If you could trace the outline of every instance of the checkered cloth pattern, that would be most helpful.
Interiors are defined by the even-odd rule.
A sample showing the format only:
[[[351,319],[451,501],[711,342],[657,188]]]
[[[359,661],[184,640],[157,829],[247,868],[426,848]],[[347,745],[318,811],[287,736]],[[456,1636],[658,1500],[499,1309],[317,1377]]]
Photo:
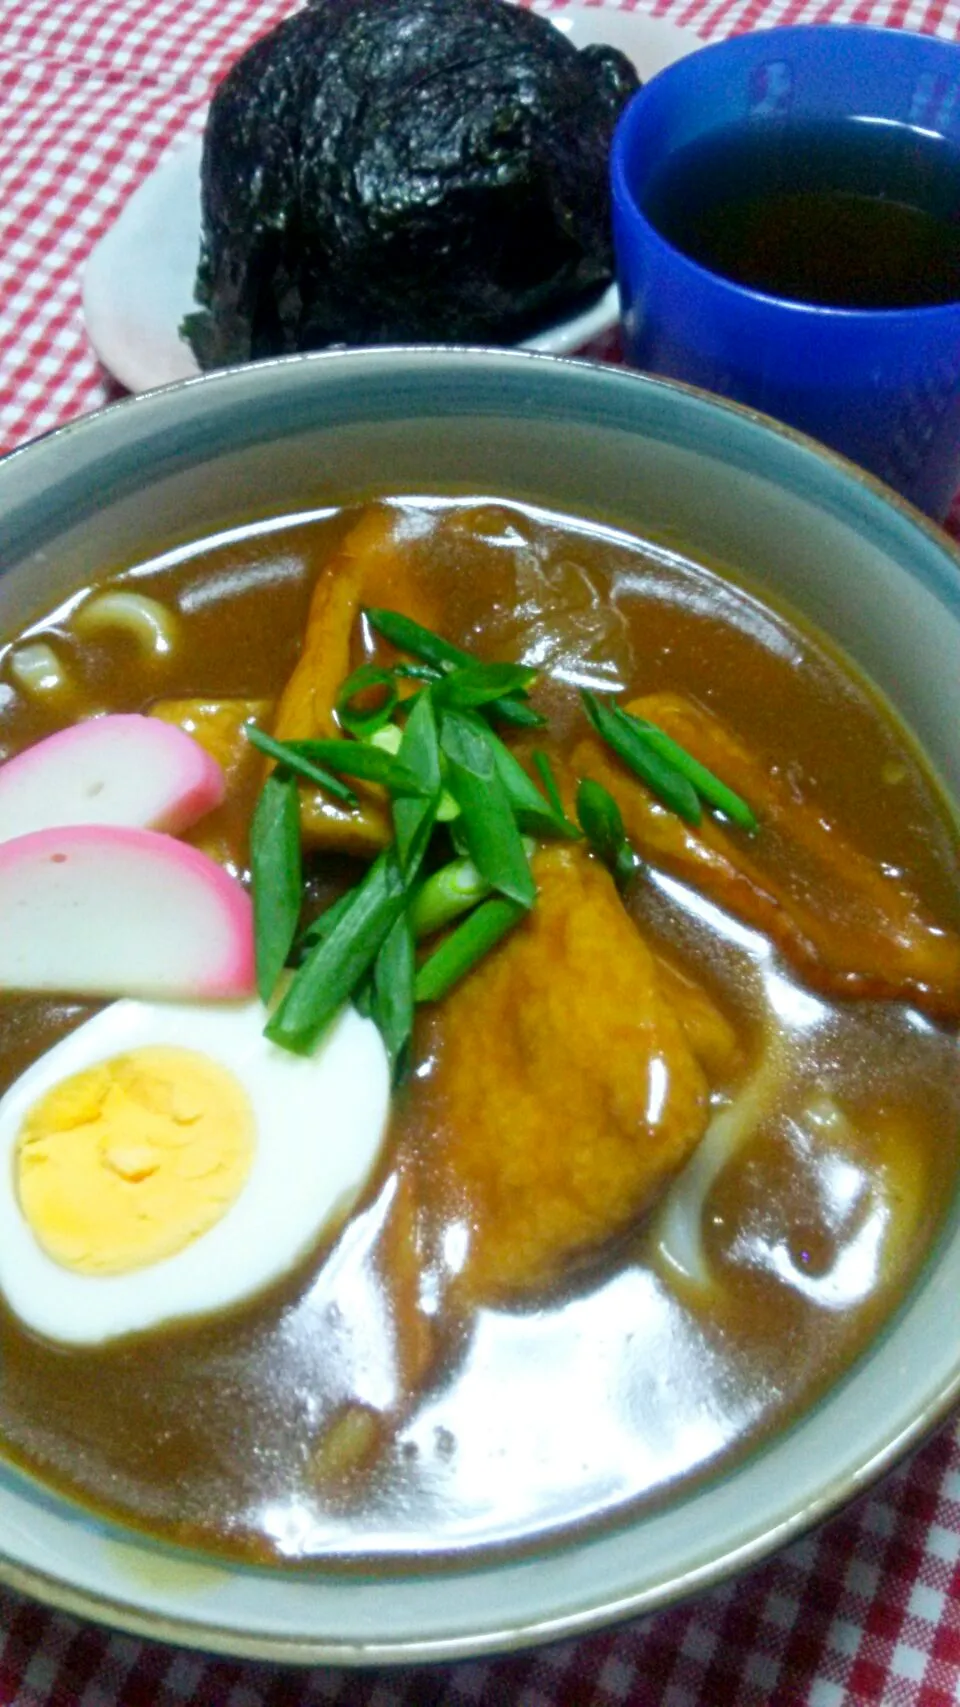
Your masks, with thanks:
[[[684,1608],[612,1632],[506,1659],[391,1671],[298,1670],[209,1659],[99,1630],[0,1590],[0,1707],[415,1707],[860,1707],[955,1707],[960,1700],[960,1437],[953,1426],[939,1434],[877,1492],[767,1565]],[[0,449],[6,449],[119,395],[85,340],[78,285],[87,254],[172,141],[200,123],[211,86],[231,59],[293,7],[274,0],[2,0],[0,24]],[[849,21],[960,35],[960,0],[647,0],[646,9],[709,38],[778,23]]]

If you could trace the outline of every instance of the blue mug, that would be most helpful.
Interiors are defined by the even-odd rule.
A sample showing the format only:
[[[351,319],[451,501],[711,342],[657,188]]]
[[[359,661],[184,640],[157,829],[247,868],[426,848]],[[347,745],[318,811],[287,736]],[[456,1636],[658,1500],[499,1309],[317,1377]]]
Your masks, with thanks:
[[[646,213],[652,187],[677,153],[734,127],[823,123],[854,118],[884,121],[960,144],[960,46],[902,31],[831,25],[778,28],[741,36],[704,48],[660,72],[634,97],[619,120],[611,155],[613,221],[626,360],[634,366],[692,383],[765,412],[819,439],[871,471],[938,520],[944,518],[960,480],[960,301],[904,309],[832,307],[789,299],[742,285],[694,261],[660,234]]]

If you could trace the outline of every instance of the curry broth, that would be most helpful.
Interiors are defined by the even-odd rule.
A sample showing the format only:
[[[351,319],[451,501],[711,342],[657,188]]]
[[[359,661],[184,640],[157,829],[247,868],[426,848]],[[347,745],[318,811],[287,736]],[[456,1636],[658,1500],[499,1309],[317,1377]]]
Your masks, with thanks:
[[[839,999],[810,984],[682,880],[654,868],[632,883],[624,899],[645,939],[716,1006],[728,1034],[707,1076],[717,1108],[762,1079],[764,1060],[786,1054],[773,1091],[758,1091],[750,1133],[707,1189],[701,1232],[709,1285],[677,1270],[658,1209],[526,1289],[498,1298],[487,1276],[444,1292],[436,1258],[463,1218],[439,1168],[451,1046],[441,1004],[418,1017],[415,1073],[397,1097],[381,1167],[342,1235],[268,1295],[223,1315],[90,1351],[42,1343],[0,1305],[0,1432],[9,1458],[109,1516],[228,1555],[289,1561],[427,1556],[523,1541],[613,1516],[725,1461],[790,1419],[855,1357],[913,1276],[953,1196],[960,1120],[955,1024],[939,1024],[906,1002]],[[393,515],[409,582],[436,611],[433,627],[487,657],[524,657],[544,672],[535,697],[551,718],[549,742],[561,765],[584,734],[577,687],[628,694],[685,693],[722,719],[786,786],[885,870],[900,872],[945,932],[960,931],[956,831],[914,748],[866,685],[821,638],[709,567],[602,530],[489,501],[398,502]],[[0,751],[13,752],[79,716],[187,697],[277,699],[297,659],[313,585],[353,525],[348,512],[244,536],[115,578],[177,612],[177,643],[147,660],[129,633],[80,642],[71,608],[34,627],[64,659],[68,685],[52,695],[13,693],[0,712]],[[7,997],[0,1008],[2,1086],[93,1009],[71,1002]],[[475,1070],[490,1100],[507,1078],[507,1043],[484,1027],[478,1008]],[[250,770],[221,826],[237,869],[245,868],[244,826],[262,773]],[[341,857],[317,860],[316,897],[343,886],[351,865]],[[413,1236],[413,1201],[427,1231],[425,1248]],[[355,662],[374,640],[358,630]]]

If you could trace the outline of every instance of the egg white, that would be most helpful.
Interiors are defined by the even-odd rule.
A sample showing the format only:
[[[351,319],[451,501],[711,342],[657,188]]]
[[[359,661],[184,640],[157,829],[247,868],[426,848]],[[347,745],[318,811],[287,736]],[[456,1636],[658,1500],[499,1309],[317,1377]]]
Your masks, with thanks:
[[[281,1278],[350,1212],[370,1175],[380,1151],[389,1109],[389,1065],[379,1030],[350,1007],[343,1010],[314,1056],[304,1058],[278,1048],[263,1036],[264,1012],[260,1004],[167,1004],[122,999],[101,1012],[51,1049],[19,1078],[0,1101],[0,1291],[22,1322],[41,1336],[67,1344],[91,1344],[236,1305]],[[214,1226],[178,1253],[126,1274],[83,1276],[58,1265],[40,1246],[16,1199],[16,1140],[28,1110],[56,1084],[98,1062],[149,1045],[169,1045],[205,1054],[232,1074],[246,1090],[255,1120],[255,1156],[240,1195]]]

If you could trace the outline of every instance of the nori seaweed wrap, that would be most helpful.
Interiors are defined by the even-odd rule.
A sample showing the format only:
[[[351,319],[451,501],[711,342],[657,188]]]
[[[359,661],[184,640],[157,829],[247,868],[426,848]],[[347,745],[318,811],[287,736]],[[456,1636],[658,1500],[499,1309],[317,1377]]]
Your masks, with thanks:
[[[189,316],[184,329],[202,367],[327,346],[405,341],[515,342],[581,306],[608,282],[612,272],[607,160],[615,118],[639,82],[629,60],[610,47],[576,48],[545,19],[497,0],[319,0],[263,37],[234,65],[213,96],[204,139],[202,178],[203,237],[196,293],[204,311]]]

